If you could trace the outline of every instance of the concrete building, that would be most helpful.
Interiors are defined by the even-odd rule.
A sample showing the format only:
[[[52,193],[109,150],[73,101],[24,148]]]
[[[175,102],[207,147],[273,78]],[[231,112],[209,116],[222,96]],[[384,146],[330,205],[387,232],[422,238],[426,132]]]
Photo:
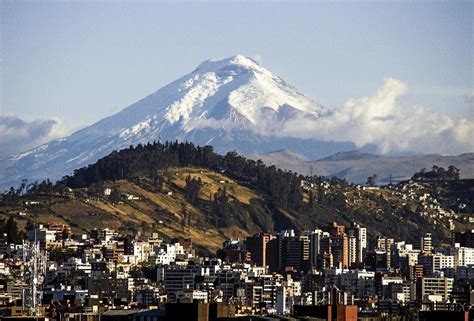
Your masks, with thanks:
[[[450,278],[420,277],[417,281],[417,299],[421,301],[426,301],[447,302],[449,298],[449,295],[453,288],[454,279]]]
[[[467,266],[474,265],[474,248],[462,247],[455,247],[450,249],[450,254],[454,256],[454,265],[455,267],[462,266]]]
[[[454,268],[454,256],[448,256],[440,254],[432,254],[430,255],[420,255],[418,259],[419,265],[423,265],[424,275],[427,276],[431,276],[437,271],[441,271],[447,268]]]
[[[346,229],[347,235],[350,237],[355,237],[356,241],[356,263],[362,263],[365,257],[365,255],[367,248],[367,229],[356,223],[354,221],[351,226],[351,227]]]

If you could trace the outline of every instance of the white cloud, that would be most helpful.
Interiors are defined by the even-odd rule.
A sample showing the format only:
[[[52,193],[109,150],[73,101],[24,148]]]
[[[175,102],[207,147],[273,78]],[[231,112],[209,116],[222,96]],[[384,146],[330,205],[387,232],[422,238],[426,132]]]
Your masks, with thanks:
[[[22,152],[57,138],[63,137],[69,134],[70,130],[57,118],[45,120],[34,120],[30,122],[25,121],[12,114],[0,115],[0,157],[6,157],[16,153]]]
[[[387,78],[380,89],[373,96],[347,100],[345,104],[332,112],[319,117],[302,113],[285,120],[280,121],[274,118],[260,117],[254,131],[262,135],[283,137],[304,138],[326,141],[345,142],[352,142],[359,148],[369,144],[377,146],[378,152],[385,154],[389,153],[406,152],[415,154],[422,153],[457,154],[474,151],[474,121],[470,118],[455,118],[431,111],[421,106],[404,106],[398,100],[408,92],[408,86],[398,79]],[[233,129],[228,120],[204,119],[198,123],[194,124],[198,128],[222,128]]]
[[[401,152],[455,154],[474,151],[474,123],[472,119],[462,118],[454,118],[430,111],[421,106],[406,107],[400,104],[398,99],[408,92],[408,86],[398,79],[388,78],[374,96],[348,100],[343,106],[327,116],[316,119],[310,119],[301,116],[283,124],[281,129],[278,133],[282,136],[314,138],[329,141],[350,141],[361,147],[367,144],[375,144],[380,153]]]

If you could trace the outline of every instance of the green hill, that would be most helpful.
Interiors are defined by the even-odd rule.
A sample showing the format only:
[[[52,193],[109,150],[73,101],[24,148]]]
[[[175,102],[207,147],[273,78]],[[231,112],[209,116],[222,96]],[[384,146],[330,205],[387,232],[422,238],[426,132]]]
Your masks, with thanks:
[[[83,233],[96,227],[107,227],[130,233],[146,233],[159,232],[165,239],[180,236],[191,237],[197,246],[213,251],[220,247],[223,241],[230,238],[242,238],[260,231],[271,232],[287,229],[303,230],[325,225],[334,220],[347,225],[355,221],[367,226],[370,240],[378,234],[409,241],[418,233],[432,232],[436,243],[449,242],[448,222],[420,214],[419,201],[402,199],[393,189],[364,189],[337,179],[327,180],[321,177],[306,177],[265,165],[259,161],[249,160],[232,152],[224,156],[214,153],[211,146],[197,147],[189,143],[176,143],[141,145],[110,154],[92,165],[75,171],[73,176],[65,177],[57,183],[44,182],[29,184],[25,181],[22,187],[4,193],[0,205],[0,217],[14,216],[21,228],[29,221],[44,223],[53,221],[66,223],[77,233]],[[103,193],[108,189],[110,196]]]

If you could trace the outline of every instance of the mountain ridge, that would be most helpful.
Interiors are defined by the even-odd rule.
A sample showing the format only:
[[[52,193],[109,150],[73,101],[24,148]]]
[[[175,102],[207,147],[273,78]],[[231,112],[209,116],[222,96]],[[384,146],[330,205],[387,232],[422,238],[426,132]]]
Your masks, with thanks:
[[[356,148],[355,143],[317,140],[312,138],[288,137],[283,133],[286,124],[298,125],[300,121],[308,120],[312,121],[335,113],[307,97],[253,60],[240,55],[227,58],[202,62],[194,71],[183,76],[116,113],[77,131],[66,137],[54,140],[23,153],[0,160],[0,188],[4,189],[20,184],[23,178],[32,182],[48,178],[54,180],[70,174],[76,169],[92,163],[113,151],[155,141],[191,141],[198,145],[213,145],[217,152],[224,154],[232,149],[246,155],[258,155],[281,149],[287,149],[308,159],[324,159],[325,157],[346,157],[345,153],[334,156],[335,153],[351,152]],[[285,166],[292,166],[299,159],[293,155],[285,160]],[[344,171],[349,167],[328,171],[318,171],[327,175]],[[372,146],[363,146],[360,151],[370,151]],[[272,163],[277,164],[277,159]]]
[[[279,151],[275,151],[270,158],[269,154],[253,155],[252,159],[261,159],[265,163],[303,174],[312,174],[330,177],[336,176],[341,179],[345,179],[350,182],[360,184],[365,184],[366,178],[376,173],[379,184],[385,184],[411,178],[414,174],[424,168],[429,169],[433,166],[439,166],[447,168],[451,165],[455,166],[460,169],[461,177],[467,179],[474,178],[474,153],[464,153],[457,155],[444,156],[437,154],[406,156],[389,156],[366,153],[358,151],[348,152],[341,152],[318,160],[300,161],[286,157],[286,155],[280,155]]]
[[[0,166],[0,185],[4,188],[17,184],[24,178],[31,180],[58,179],[77,168],[91,163],[113,151],[141,143],[170,140],[191,141],[201,145],[212,144],[223,153],[233,149],[241,151],[261,151],[263,146],[275,147],[288,145],[287,141],[271,138],[266,131],[274,131],[273,124],[283,122],[297,115],[315,117],[328,112],[325,108],[302,94],[279,77],[262,67],[255,61],[240,55],[220,60],[209,60],[202,63],[192,72],[181,77],[117,113],[102,119],[63,138],[54,140],[31,150],[2,160]]]

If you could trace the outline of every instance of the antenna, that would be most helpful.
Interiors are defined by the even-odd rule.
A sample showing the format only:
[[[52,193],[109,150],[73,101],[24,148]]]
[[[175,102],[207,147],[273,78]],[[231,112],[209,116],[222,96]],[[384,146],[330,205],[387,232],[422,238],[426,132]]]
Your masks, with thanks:
[[[30,287],[23,291],[23,309],[26,310],[29,315],[36,316],[40,315],[39,305],[41,304],[42,296],[42,288],[46,271],[46,254],[40,249],[40,244],[37,240],[37,228],[34,231],[34,241],[23,241],[23,259],[25,266],[25,274],[24,272],[25,283]]]

